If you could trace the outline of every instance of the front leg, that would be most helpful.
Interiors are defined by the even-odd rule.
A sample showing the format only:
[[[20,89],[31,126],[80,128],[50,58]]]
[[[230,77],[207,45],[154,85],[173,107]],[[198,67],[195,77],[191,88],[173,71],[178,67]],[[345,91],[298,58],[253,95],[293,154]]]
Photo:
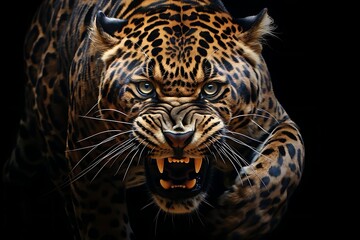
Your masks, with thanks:
[[[75,217],[76,217],[81,240],[104,239],[125,240],[134,239],[133,233],[129,223],[126,204],[125,187],[121,177],[113,176],[115,177],[99,177],[92,181],[88,181],[84,179],[79,179],[72,184],[72,188]]]
[[[303,142],[300,134],[296,126],[291,120],[287,120],[276,127],[262,145],[257,150],[258,154],[253,158],[250,166],[244,167],[232,186],[226,191],[222,195],[219,200],[219,208],[212,211],[210,219],[214,230],[213,234],[216,239],[249,239],[258,237],[271,231],[278,223],[286,208],[287,202],[300,180],[303,168],[304,150]]]

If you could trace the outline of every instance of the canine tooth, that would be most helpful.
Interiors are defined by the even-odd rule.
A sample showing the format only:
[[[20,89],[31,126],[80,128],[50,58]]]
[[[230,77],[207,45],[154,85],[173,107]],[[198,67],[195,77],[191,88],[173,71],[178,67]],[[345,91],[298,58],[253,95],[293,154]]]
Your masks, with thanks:
[[[195,171],[197,173],[199,173],[200,170],[202,165],[202,158],[196,158],[194,159]]]
[[[163,173],[164,169],[164,159],[162,158],[156,158],[156,161],[158,169],[160,173]]]
[[[165,189],[169,189],[171,187],[172,189],[173,186],[171,182],[169,181],[165,181],[167,180],[160,179],[160,185]]]
[[[196,179],[194,179],[186,181],[186,188],[191,189],[196,185]]]

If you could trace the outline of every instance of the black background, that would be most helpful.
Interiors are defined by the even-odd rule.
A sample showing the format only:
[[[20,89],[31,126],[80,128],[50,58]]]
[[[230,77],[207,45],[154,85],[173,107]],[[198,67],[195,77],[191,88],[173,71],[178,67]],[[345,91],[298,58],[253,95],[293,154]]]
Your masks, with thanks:
[[[273,18],[277,27],[276,32],[276,37],[269,37],[263,53],[271,74],[276,95],[291,117],[299,126],[302,132],[306,149],[305,168],[303,178],[301,183],[291,200],[288,211],[277,230],[273,233],[270,239],[302,239],[319,231],[317,224],[319,220],[316,214],[320,199],[315,188],[319,185],[315,176],[320,164],[321,149],[319,142],[321,132],[318,108],[319,101],[317,93],[316,81],[309,72],[312,67],[312,60],[309,53],[309,34],[304,33],[311,31],[314,21],[313,17],[310,25],[311,11],[311,6],[307,1],[293,0],[249,0],[245,1],[237,0],[224,0],[225,5],[234,16],[241,17],[257,14],[264,7],[268,8],[269,15]],[[41,1],[36,0],[20,2],[16,1],[6,2],[1,14],[2,49],[1,54],[5,61],[2,65],[2,76],[1,80],[2,88],[1,100],[2,124],[3,128],[2,137],[5,141],[1,145],[2,151],[1,165],[7,159],[13,146],[24,99],[23,92],[24,77],[23,64],[23,47],[24,35],[30,24],[31,19]]]

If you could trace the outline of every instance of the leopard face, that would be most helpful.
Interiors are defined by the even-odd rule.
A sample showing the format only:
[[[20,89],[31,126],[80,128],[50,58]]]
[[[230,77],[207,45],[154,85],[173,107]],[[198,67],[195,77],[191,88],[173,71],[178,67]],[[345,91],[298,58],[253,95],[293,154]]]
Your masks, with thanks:
[[[101,47],[101,62],[97,64],[101,70],[101,76],[98,103],[101,118],[106,120],[108,129],[119,129],[119,123],[130,123],[121,125],[123,132],[127,133],[129,145],[124,145],[122,168],[124,175],[135,161],[145,168],[146,182],[155,203],[164,211],[177,214],[189,213],[197,209],[207,196],[207,192],[212,180],[211,176],[214,168],[227,171],[241,168],[242,164],[233,157],[237,154],[227,142],[226,135],[234,131],[247,133],[246,124],[254,113],[261,99],[260,92],[260,75],[261,59],[259,55],[258,40],[245,34],[243,29],[227,12],[213,8],[199,8],[197,12],[193,12],[193,7],[183,4],[180,11],[178,6],[168,5],[148,10],[145,15],[136,13],[124,21],[117,21],[109,18],[100,12],[97,16],[92,38],[98,48],[100,43],[106,42],[108,46]],[[263,27],[271,21],[264,11],[258,16],[254,28]],[[123,140],[119,133],[119,142]]]

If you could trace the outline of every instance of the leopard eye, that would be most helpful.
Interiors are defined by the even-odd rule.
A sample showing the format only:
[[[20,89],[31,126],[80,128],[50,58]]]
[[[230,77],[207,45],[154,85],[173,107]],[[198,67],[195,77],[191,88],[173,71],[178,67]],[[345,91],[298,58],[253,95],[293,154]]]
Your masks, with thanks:
[[[203,90],[204,94],[209,97],[210,97],[214,95],[218,92],[219,88],[219,84],[215,82],[211,82],[213,83],[208,83],[204,85]]]
[[[137,83],[137,88],[140,94],[141,93],[143,95],[150,95],[152,94],[154,90],[154,86],[153,85],[151,82],[144,81]]]

